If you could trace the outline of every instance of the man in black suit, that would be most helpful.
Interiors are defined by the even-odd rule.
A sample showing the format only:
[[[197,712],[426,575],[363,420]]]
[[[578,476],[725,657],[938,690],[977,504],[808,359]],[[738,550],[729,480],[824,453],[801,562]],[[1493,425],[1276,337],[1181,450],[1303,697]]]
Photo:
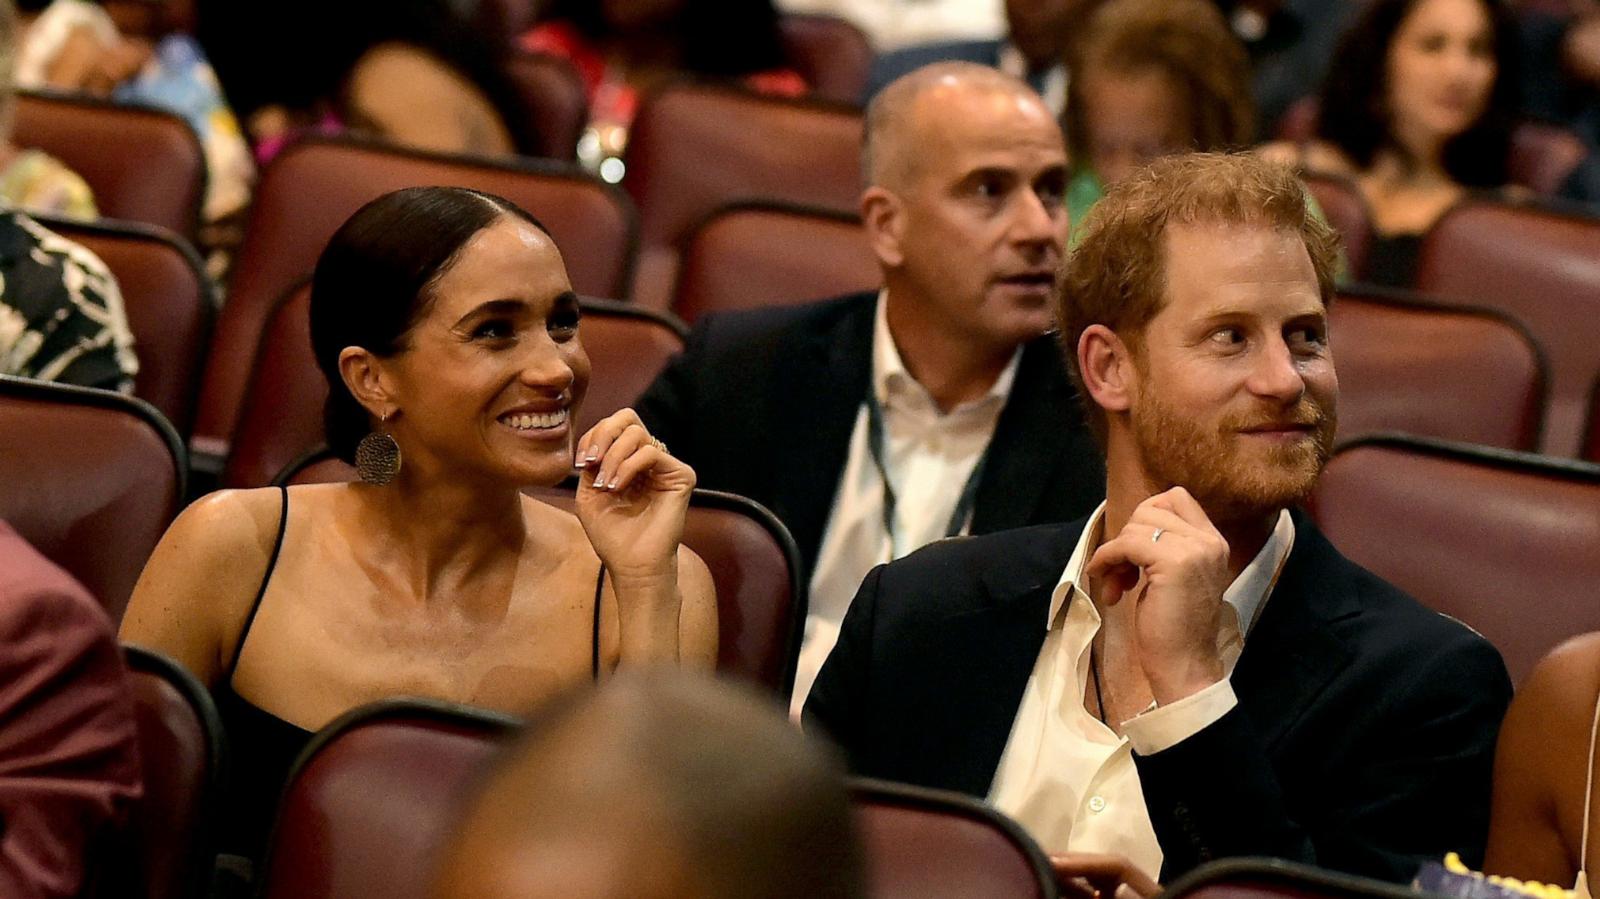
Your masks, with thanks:
[[[1020,81],[985,67],[950,62],[917,70],[884,90],[868,109],[863,168],[870,184],[860,200],[866,235],[882,266],[884,290],[802,306],[704,317],[685,348],[636,406],[650,431],[696,469],[700,486],[736,492],[770,507],[795,536],[812,590],[795,696],[803,700],[861,579],[871,567],[945,536],[1068,520],[1088,512],[1103,494],[1103,471],[1075,395],[1051,341],[1053,282],[1066,240],[1065,157],[1060,128],[1035,93]]]
[[[1494,740],[1511,688],[1497,652],[1468,628],[1424,608],[1342,556],[1295,507],[1308,497],[1333,445],[1337,387],[1326,321],[1338,239],[1305,210],[1304,192],[1292,172],[1248,156],[1192,155],[1163,159],[1108,194],[1095,210],[1063,276],[1057,315],[1075,380],[1092,403],[1089,420],[1108,458],[1107,502],[1087,520],[941,543],[870,573],[805,707],[808,721],[841,741],[856,773],[982,795],[1018,820],[1051,852],[1090,851],[1126,855],[1139,870],[1171,878],[1213,857],[1275,856],[1387,879],[1409,880],[1420,861],[1458,850],[1470,861],[1482,857]]]

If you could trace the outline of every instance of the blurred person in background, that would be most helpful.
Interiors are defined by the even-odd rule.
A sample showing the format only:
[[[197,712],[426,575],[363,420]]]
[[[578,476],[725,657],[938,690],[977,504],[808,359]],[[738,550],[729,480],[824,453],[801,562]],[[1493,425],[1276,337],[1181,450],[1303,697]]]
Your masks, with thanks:
[[[589,100],[591,124],[579,146],[579,159],[613,181],[621,179],[616,163],[602,164],[621,156],[642,96],[666,82],[685,77],[733,81],[757,92],[781,96],[802,96],[810,89],[802,76],[789,65],[772,0],[554,0],[538,24],[517,39],[524,50],[551,54],[571,61],[581,77]]]
[[[874,64],[868,90],[868,98],[897,78],[925,65],[942,61],[963,61],[992,66],[1025,81],[1038,92],[1055,115],[1063,114],[1067,98],[1067,71],[1064,61],[1069,54],[1069,46],[1094,10],[1104,0],[1005,0],[1007,30],[1004,38],[922,44],[879,55]]]
[[[952,41],[995,40],[1005,32],[1005,21],[1001,0],[776,0],[780,11],[786,14],[820,14],[833,16],[850,21],[866,33],[875,49],[882,54],[917,45]]]
[[[1375,283],[1406,288],[1412,285],[1423,235],[1452,206],[1472,190],[1500,190],[1507,184],[1511,132],[1517,116],[1518,84],[1515,50],[1515,23],[1498,0],[1373,0],[1341,39],[1321,93],[1316,140],[1303,145],[1275,144],[1262,149],[1266,157],[1312,170],[1353,177],[1370,209],[1373,229],[1365,278]]]

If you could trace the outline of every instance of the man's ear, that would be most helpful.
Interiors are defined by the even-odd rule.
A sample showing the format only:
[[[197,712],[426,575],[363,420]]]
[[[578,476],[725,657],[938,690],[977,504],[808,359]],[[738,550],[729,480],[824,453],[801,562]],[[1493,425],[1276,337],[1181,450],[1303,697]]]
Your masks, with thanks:
[[[1085,390],[1095,403],[1110,413],[1129,411],[1137,388],[1137,373],[1129,346],[1114,332],[1104,325],[1094,324],[1085,329],[1077,343],[1077,359]]]
[[[905,261],[901,244],[904,228],[904,206],[897,196],[883,187],[873,185],[863,193],[860,204],[862,221],[870,245],[882,266],[886,268],[898,268]]]
[[[375,418],[385,419],[398,410],[398,400],[392,389],[392,380],[385,369],[383,360],[364,348],[351,346],[343,349],[338,357],[338,367],[341,378],[353,397]]]

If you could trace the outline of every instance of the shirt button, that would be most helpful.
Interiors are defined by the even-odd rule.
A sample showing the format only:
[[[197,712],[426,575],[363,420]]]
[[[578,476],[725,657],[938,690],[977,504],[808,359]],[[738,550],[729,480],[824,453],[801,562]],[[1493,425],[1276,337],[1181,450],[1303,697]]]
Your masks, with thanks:
[[[1090,798],[1088,805],[1090,811],[1097,814],[1103,811],[1106,807],[1107,803],[1105,799],[1101,796],[1096,795]]]

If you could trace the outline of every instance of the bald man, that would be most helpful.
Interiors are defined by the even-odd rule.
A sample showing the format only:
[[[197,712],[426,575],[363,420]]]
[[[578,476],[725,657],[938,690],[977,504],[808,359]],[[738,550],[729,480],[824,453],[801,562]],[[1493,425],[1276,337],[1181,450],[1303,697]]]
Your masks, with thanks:
[[[1066,162],[1061,131],[1037,94],[1017,79],[974,63],[943,63],[917,70],[885,88],[868,108],[863,167],[868,186],[859,201],[865,232],[882,270],[883,289],[802,306],[706,316],[698,322],[685,351],[651,387],[636,407],[648,427],[697,470],[700,486],[745,494],[772,509],[796,538],[810,585],[810,605],[794,692],[796,712],[834,642],[849,603],[869,569],[943,537],[1070,520],[1092,510],[1104,494],[1103,468],[1060,358],[1048,337],[1055,277],[1069,224],[1063,198]]]
[[[864,899],[862,867],[840,765],[833,755],[788,724],[770,701],[728,684],[657,671],[644,676],[620,675],[599,689],[569,696],[530,724],[527,737],[505,753],[468,808],[442,860],[434,899],[845,899]]]

